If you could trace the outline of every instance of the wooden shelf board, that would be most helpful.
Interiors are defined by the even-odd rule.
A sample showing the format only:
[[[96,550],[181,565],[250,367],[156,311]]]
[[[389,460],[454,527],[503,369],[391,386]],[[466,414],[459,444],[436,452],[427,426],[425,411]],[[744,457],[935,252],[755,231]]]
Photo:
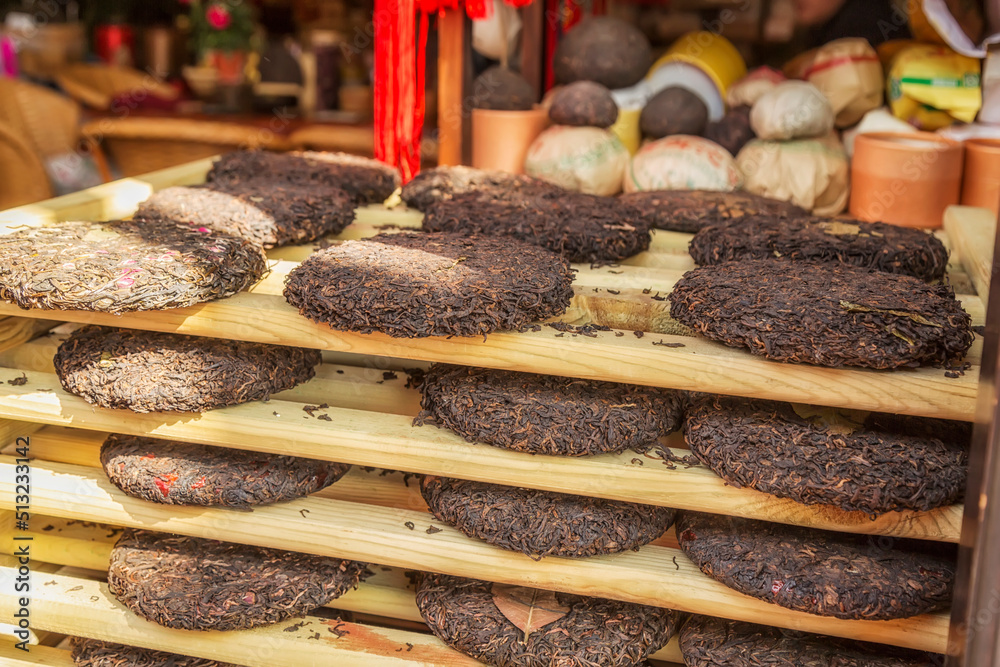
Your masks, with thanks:
[[[889,622],[848,621],[787,610],[735,592],[702,574],[680,551],[650,545],[637,551],[585,559],[547,558],[538,561],[467,538],[451,528],[429,519],[425,513],[317,498],[307,498],[241,512],[214,508],[157,506],[125,496],[95,470],[63,464],[36,462],[32,467],[32,508],[34,513],[245,543],[489,580],[668,607],[725,618],[758,621],[763,618],[780,627],[942,652],[947,644],[948,615],[936,614]],[[13,458],[0,456],[0,508],[8,509],[13,493]],[[442,530],[431,535],[424,531],[432,524]]]

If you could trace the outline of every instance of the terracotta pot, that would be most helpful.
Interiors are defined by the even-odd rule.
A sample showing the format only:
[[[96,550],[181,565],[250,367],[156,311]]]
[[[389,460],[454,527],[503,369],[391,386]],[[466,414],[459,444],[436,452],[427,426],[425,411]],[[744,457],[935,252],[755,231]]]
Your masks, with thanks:
[[[247,53],[242,51],[211,50],[207,56],[208,64],[218,71],[218,82],[222,85],[238,85],[244,81],[244,71],[247,61]]]
[[[523,173],[525,160],[529,148],[533,141],[550,123],[547,110],[541,107],[524,111],[508,111],[472,109],[472,166],[477,168],[504,171],[512,173]]]
[[[963,149],[960,143],[925,132],[907,134],[884,132],[859,135],[856,139],[852,167],[850,213],[861,220],[881,221],[904,226],[923,228],[941,228],[945,208],[959,202],[963,156]]]
[[[965,165],[961,201],[962,205],[975,206],[990,209],[996,216],[1000,210],[1000,139],[971,139],[965,142]]]

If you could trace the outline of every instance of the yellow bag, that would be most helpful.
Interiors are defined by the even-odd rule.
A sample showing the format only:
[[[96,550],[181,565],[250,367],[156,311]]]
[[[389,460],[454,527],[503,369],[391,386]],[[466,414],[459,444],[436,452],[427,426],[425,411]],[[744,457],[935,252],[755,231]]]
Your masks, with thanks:
[[[979,60],[958,54],[947,47],[921,44],[902,49],[896,56],[890,68],[887,85],[889,103],[894,115],[922,129],[931,131],[951,125],[956,121],[973,122],[982,104],[982,97]]]

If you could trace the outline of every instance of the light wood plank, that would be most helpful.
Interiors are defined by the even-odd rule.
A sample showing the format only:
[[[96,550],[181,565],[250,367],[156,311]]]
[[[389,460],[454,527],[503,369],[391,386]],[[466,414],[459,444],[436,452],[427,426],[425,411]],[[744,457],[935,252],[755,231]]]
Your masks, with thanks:
[[[988,300],[990,280],[993,272],[993,262],[994,242],[997,226],[997,217],[987,209],[961,206],[952,206],[945,210],[944,227],[954,251],[971,279],[984,304]]]
[[[785,609],[736,593],[701,573],[680,551],[650,545],[634,552],[584,559],[548,558],[538,561],[475,541],[446,526],[432,536],[424,531],[431,523],[424,513],[311,498],[257,508],[251,513],[199,507],[160,507],[125,496],[102,476],[89,469],[52,463],[35,463],[32,472],[32,508],[37,513],[292,550],[521,585],[668,607],[683,611],[756,622],[765,617],[774,626],[942,652],[947,644],[948,618],[944,613],[886,622],[851,621],[815,616]],[[12,491],[12,458],[0,456],[0,508],[7,508]],[[48,630],[74,633],[67,628],[41,627]],[[46,603],[44,598],[35,601],[36,611]],[[52,610],[52,619],[69,615]]]
[[[13,644],[6,641],[0,641],[0,663],[8,667],[74,667],[74,662],[68,650],[44,646],[32,646],[29,652],[22,651],[14,648]]]
[[[725,514],[855,533],[894,535],[955,542],[959,536],[961,509],[957,505],[925,513],[888,513],[873,521],[862,513],[841,511],[825,506],[807,506],[751,490],[731,488],[704,466],[668,469],[659,460],[638,456],[634,452],[581,458],[530,455],[483,445],[474,445],[448,431],[430,426],[412,427],[410,417],[331,407],[323,412],[331,417],[329,422],[306,416],[300,404],[273,400],[268,403],[251,403],[194,415],[136,414],[124,411],[97,409],[75,396],[50,388],[58,384],[53,375],[28,373],[29,384],[0,393],[0,416],[89,430],[136,434],[407,471],[457,477],[517,486]]]

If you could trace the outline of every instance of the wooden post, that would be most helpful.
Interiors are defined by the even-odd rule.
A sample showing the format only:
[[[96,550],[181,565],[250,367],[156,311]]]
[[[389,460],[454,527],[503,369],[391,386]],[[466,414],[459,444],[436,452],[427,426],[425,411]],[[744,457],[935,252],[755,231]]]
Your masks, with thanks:
[[[439,141],[438,156],[440,165],[456,165],[462,163],[462,155],[464,132],[466,121],[463,103],[464,97],[466,36],[464,11],[461,9],[447,10],[439,17],[438,96],[438,115]]]
[[[540,100],[543,92],[543,47],[545,15],[544,0],[536,0],[521,10],[523,26],[521,40],[522,44],[521,69],[521,74],[534,88],[536,100]]]

